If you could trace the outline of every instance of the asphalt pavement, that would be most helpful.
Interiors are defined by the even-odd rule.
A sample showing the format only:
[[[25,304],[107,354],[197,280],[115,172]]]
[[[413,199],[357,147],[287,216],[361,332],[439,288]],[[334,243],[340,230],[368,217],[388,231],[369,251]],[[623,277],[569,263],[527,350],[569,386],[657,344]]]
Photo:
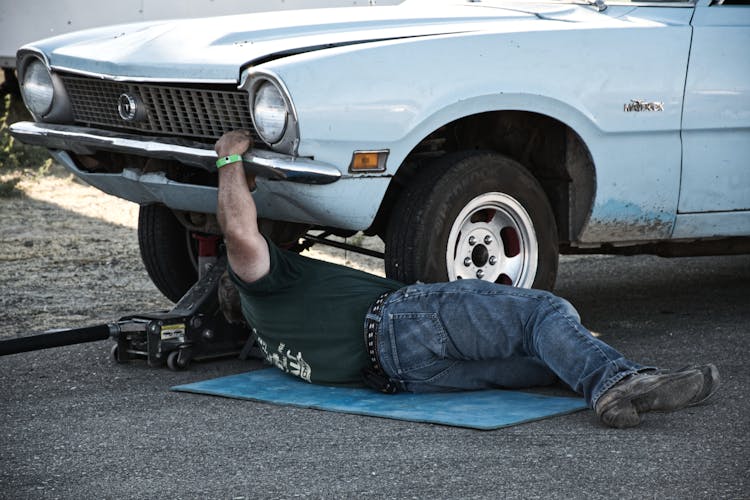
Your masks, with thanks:
[[[666,415],[649,414],[639,428],[624,430],[604,428],[591,410],[493,431],[480,431],[279,406],[168,391],[171,386],[258,368],[258,363],[229,360],[195,364],[185,373],[149,368],[141,361],[119,366],[109,361],[109,342],[99,342],[0,358],[0,499],[93,498],[255,499],[260,498],[605,498],[749,498],[750,446],[750,401],[747,388],[750,381],[750,256],[667,259],[655,257],[563,257],[556,292],[575,303],[585,323],[605,340],[639,362],[677,368],[687,363],[715,362],[721,371],[723,386],[712,403]],[[42,298],[28,304],[29,315],[44,307]]]

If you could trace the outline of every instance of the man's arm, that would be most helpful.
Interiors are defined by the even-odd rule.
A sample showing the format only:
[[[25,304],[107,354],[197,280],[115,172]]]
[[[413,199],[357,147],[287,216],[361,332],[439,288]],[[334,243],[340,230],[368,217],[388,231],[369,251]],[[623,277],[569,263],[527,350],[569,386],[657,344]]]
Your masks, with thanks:
[[[219,183],[217,217],[223,232],[229,262],[236,275],[246,282],[255,282],[270,272],[270,260],[268,244],[258,229],[256,207],[250,192],[255,186],[255,176],[247,177],[241,162],[235,162],[219,168]],[[252,138],[247,130],[237,130],[225,134],[216,142],[215,149],[219,157],[242,154],[252,147]]]

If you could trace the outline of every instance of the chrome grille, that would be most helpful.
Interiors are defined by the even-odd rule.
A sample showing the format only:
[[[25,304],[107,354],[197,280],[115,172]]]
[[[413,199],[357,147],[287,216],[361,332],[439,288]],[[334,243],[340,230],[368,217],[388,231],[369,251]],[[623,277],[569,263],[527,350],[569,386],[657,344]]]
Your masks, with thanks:
[[[120,82],[66,75],[62,79],[70,99],[75,121],[85,124],[140,131],[147,133],[215,140],[225,132],[237,129],[250,129],[257,140],[250,116],[248,94],[244,91],[231,89],[219,90],[212,88],[192,88],[155,84]],[[118,112],[118,102],[122,94],[128,94],[146,108],[142,119],[125,121]]]

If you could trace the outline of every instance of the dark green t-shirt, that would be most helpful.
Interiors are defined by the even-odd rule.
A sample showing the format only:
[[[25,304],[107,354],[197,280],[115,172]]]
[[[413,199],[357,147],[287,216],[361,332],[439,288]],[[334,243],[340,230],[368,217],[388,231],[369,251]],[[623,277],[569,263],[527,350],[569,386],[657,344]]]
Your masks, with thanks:
[[[248,322],[258,335],[258,342],[267,360],[279,368],[310,382],[335,385],[361,385],[361,371],[368,363],[363,334],[364,320],[368,308],[381,293],[402,288],[401,283],[338,265],[305,257],[279,248],[269,241],[270,259],[270,273],[253,283],[245,283],[230,270],[232,278],[239,289],[243,313]]]

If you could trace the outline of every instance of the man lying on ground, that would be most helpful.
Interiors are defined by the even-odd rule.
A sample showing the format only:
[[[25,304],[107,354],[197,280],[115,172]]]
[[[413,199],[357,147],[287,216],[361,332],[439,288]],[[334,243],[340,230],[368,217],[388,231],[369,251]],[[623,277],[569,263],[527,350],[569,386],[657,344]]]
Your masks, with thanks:
[[[641,365],[628,359],[584,328],[575,309],[565,300],[545,291],[515,288],[479,280],[462,280],[446,283],[408,285],[279,249],[260,233],[252,193],[256,179],[245,173],[239,157],[253,146],[248,131],[232,131],[221,137],[215,147],[219,160],[218,220],[223,230],[231,277],[239,291],[243,315],[258,337],[258,343],[268,360],[283,370],[312,383],[368,386],[387,393],[402,391],[420,392],[542,386],[561,380],[584,398],[605,425],[622,428],[639,425],[643,412],[672,411],[703,402],[719,387],[718,369],[712,364],[669,371]]]

